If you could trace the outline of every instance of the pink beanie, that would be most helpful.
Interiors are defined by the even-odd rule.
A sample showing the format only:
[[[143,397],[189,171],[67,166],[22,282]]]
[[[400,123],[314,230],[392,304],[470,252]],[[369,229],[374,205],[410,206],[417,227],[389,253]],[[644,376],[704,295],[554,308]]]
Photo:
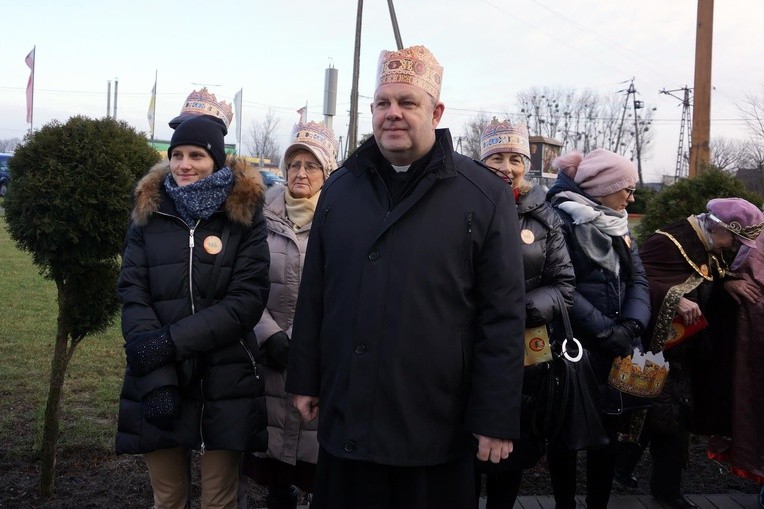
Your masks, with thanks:
[[[623,156],[604,149],[596,149],[584,156],[579,152],[571,152],[558,157],[554,162],[555,167],[573,179],[583,191],[592,196],[597,197],[605,196],[626,188],[634,187],[638,180],[637,170],[633,163]]]

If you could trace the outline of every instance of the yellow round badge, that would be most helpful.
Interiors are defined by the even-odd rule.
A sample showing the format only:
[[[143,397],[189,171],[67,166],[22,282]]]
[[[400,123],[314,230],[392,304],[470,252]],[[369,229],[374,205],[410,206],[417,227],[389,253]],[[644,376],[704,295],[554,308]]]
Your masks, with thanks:
[[[532,231],[527,229],[523,229],[520,234],[522,241],[526,244],[531,244],[535,241],[535,236]]]
[[[204,250],[210,254],[215,255],[219,253],[222,249],[222,242],[220,238],[216,236],[212,235],[205,238],[203,244]]]

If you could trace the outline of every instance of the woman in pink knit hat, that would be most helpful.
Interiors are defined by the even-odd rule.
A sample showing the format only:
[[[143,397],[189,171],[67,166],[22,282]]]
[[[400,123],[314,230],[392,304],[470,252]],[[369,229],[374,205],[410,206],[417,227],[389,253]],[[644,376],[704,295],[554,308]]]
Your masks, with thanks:
[[[635,200],[633,196],[638,178],[636,169],[632,162],[622,156],[604,149],[597,149],[585,155],[579,152],[572,152],[555,159],[554,164],[559,170],[557,179],[546,197],[558,212],[563,223],[563,230],[576,276],[576,283],[570,315],[574,334],[587,351],[596,378],[602,389],[607,388],[607,377],[614,358],[631,354],[641,343],[640,337],[650,319],[650,300],[647,279],[634,241],[629,233],[626,207]],[[591,509],[606,509],[612,487],[617,437],[629,414],[619,398],[603,398],[600,417],[610,443],[606,447],[587,450],[587,507]],[[547,457],[557,509],[575,508],[577,450],[571,450],[561,439],[549,443]]]

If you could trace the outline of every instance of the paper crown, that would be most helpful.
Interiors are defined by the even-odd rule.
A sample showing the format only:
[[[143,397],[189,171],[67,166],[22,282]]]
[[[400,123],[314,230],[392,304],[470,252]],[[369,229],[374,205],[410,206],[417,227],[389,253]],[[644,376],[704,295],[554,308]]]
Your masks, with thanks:
[[[225,126],[226,134],[233,117],[233,111],[232,106],[224,101],[218,101],[216,97],[204,87],[200,90],[191,92],[186,99],[179,115],[169,123],[170,127],[175,128],[184,120],[190,116],[203,115],[207,115],[221,119]]]
[[[512,125],[508,120],[500,122],[494,117],[491,123],[486,126],[481,134],[480,143],[480,161],[484,160],[493,154],[507,152],[520,154],[530,158],[528,131],[525,123],[519,123]]]
[[[376,88],[387,83],[407,83],[421,88],[438,101],[439,97],[443,72],[443,68],[428,49],[423,46],[414,46],[394,52],[383,50],[379,58],[376,84]]]
[[[668,362],[664,359],[662,351],[655,355],[651,352],[643,353],[635,349],[632,355],[614,359],[608,379],[610,385],[625,393],[640,397],[654,398],[660,394],[666,382],[670,368]]]
[[[322,165],[327,174],[336,168],[336,161],[339,145],[334,135],[333,131],[322,122],[317,122],[311,121],[306,123],[298,123],[293,127],[290,145],[285,152],[284,158],[284,162],[290,158],[291,154],[300,149],[306,149],[313,153]]]

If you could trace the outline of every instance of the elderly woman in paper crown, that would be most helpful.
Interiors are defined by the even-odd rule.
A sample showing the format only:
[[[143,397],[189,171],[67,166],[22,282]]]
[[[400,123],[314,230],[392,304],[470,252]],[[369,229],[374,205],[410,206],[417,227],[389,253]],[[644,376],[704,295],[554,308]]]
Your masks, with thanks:
[[[225,122],[216,117],[191,112],[179,120],[168,149],[169,160],[157,165],[138,183],[117,290],[122,303],[122,328],[128,365],[120,398],[116,453],[142,454],[148,467],[156,508],[184,508],[190,505],[190,450],[200,450],[202,507],[236,508],[241,452],[265,451],[267,438],[263,384],[255,360],[257,345],[252,329],[262,314],[268,294],[269,256],[262,208],[264,189],[259,173],[237,158],[226,158],[224,147]]]
[[[480,160],[513,188],[520,227],[520,243],[525,277],[526,307],[526,327],[549,326],[560,318],[562,310],[554,294],[559,290],[565,306],[571,306],[575,281],[573,269],[562,232],[561,220],[550,204],[545,201],[545,192],[539,187],[524,178],[530,167],[530,153],[527,127],[523,124],[511,125],[509,121],[499,122],[495,119],[482,131]],[[544,439],[531,434],[532,397],[538,388],[541,366],[526,366],[525,371],[521,412],[522,439],[514,441],[514,450],[510,457],[496,465],[476,460],[476,491],[480,490],[479,476],[486,473],[487,509],[513,507],[518,493],[523,469],[532,467],[544,453]]]
[[[584,156],[581,152],[572,152],[559,157],[553,163],[559,170],[557,179],[547,195],[563,221],[563,229],[576,277],[576,284],[570,316],[574,334],[589,353],[591,364],[598,382],[604,390],[614,358],[631,354],[641,343],[641,335],[650,320],[650,300],[648,284],[636,245],[629,233],[626,206],[634,201],[633,195],[638,178],[637,171],[632,162],[620,155],[604,149],[597,149]],[[627,417],[623,408],[611,403],[621,403],[605,399],[603,403],[602,423],[611,445],[587,451],[587,507],[605,509],[611,492],[617,439],[617,434]],[[547,456],[557,508],[575,507],[576,477],[576,453],[559,440],[549,444]]]
[[[270,509],[296,507],[296,496],[293,484],[308,492],[312,491],[315,466],[318,454],[317,421],[304,422],[286,394],[284,389],[292,326],[307,243],[317,201],[326,178],[336,167],[337,142],[332,131],[321,123],[297,124],[293,131],[292,142],[285,151],[282,167],[287,179],[286,186],[275,186],[267,193],[264,213],[268,227],[268,242],[271,254],[270,278],[272,287],[267,306],[255,330],[264,355],[269,444],[267,455],[248,456],[245,461],[245,472],[259,483],[268,486],[267,504]]]

